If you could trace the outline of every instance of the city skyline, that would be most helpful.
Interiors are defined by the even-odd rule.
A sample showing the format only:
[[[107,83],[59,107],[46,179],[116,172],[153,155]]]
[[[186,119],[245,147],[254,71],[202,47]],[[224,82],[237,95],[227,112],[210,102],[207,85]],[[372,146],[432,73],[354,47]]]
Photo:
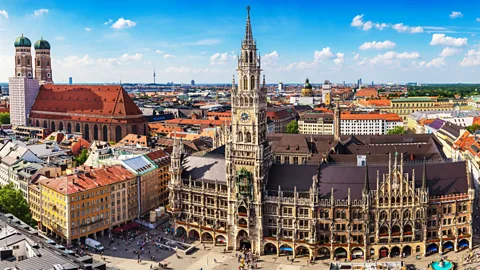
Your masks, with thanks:
[[[365,82],[392,82],[399,83],[412,81],[436,83],[479,82],[480,49],[478,45],[480,30],[480,9],[467,1],[416,5],[412,0],[397,6],[377,1],[334,3],[282,2],[263,1],[252,5],[253,32],[259,43],[259,51],[267,83],[286,82],[301,82],[308,76],[312,82],[319,83],[326,79],[336,82],[355,82],[358,77]],[[66,83],[71,76],[75,82],[153,82],[153,69],[158,83],[170,82],[188,83],[193,79],[198,83],[228,83],[235,72],[240,34],[244,32],[245,7],[249,2],[231,3],[209,1],[201,4],[189,2],[134,4],[124,2],[120,4],[86,2],[81,6],[54,0],[38,3],[31,1],[6,1],[0,5],[0,82],[6,82],[14,73],[14,40],[23,33],[33,43],[42,37],[50,42],[52,49],[52,66],[56,83]]]

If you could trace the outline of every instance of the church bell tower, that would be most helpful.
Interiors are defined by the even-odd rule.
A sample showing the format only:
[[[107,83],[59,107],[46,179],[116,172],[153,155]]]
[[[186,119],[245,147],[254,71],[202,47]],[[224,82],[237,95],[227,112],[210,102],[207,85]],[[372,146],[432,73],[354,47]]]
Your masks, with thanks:
[[[228,222],[229,226],[229,248],[247,248],[260,253],[264,250],[261,248],[263,235],[262,226],[262,199],[263,189],[271,163],[271,151],[266,137],[267,123],[266,113],[267,107],[267,97],[266,88],[261,86],[260,81],[261,77],[261,62],[257,51],[256,42],[253,38],[252,29],[250,21],[250,7],[247,7],[247,18],[245,36],[241,45],[241,51],[238,58],[238,88],[232,83],[232,120],[230,136],[226,146],[226,155],[229,204]]]

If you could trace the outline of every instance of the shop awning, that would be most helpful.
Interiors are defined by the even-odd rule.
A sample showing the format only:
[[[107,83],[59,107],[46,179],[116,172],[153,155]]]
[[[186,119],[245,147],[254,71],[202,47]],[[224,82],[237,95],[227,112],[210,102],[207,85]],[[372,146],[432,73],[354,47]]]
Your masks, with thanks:
[[[453,244],[450,242],[446,243],[445,243],[443,247],[447,249],[452,249],[453,248]]]
[[[281,247],[280,250],[283,251],[288,251],[293,252],[293,249],[290,247]]]
[[[459,246],[462,247],[468,247],[468,242],[464,241],[463,241],[459,243]]]
[[[363,251],[361,250],[354,250],[352,254],[352,255],[357,256],[363,256]]]

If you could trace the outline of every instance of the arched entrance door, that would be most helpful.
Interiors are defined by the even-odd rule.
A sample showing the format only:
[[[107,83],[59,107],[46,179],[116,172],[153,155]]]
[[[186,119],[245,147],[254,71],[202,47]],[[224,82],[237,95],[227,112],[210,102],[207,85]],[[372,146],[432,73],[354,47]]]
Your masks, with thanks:
[[[239,241],[239,246],[240,250],[250,250],[251,248],[251,243],[249,239],[248,238],[244,238]]]
[[[275,245],[271,243],[267,243],[266,245],[265,243],[264,250],[264,254],[267,255],[276,255],[277,253],[277,249]]]
[[[330,251],[329,249],[325,247],[320,247],[317,252],[317,256],[316,259],[323,260],[329,260],[330,258]]]
[[[298,246],[295,253],[296,257],[306,257],[308,258],[310,254],[309,249],[304,246]]]
[[[220,235],[217,235],[216,238],[216,244],[222,245],[226,244],[226,240],[224,236]]]
[[[458,245],[458,249],[459,251],[465,249],[467,249],[469,246],[469,241],[467,239],[463,239],[459,241]]]
[[[334,255],[337,260],[340,259],[346,259],[347,257],[347,251],[343,248],[340,247],[335,250]]]
[[[407,257],[411,256],[412,252],[412,248],[409,246],[405,246],[404,248],[403,246],[402,255],[403,257]]]
[[[202,239],[201,241],[205,243],[213,243],[213,235],[212,237],[211,233],[207,232],[204,232],[202,235]]]
[[[379,251],[379,258],[384,258],[388,256],[388,248],[384,247],[382,247]]]
[[[400,248],[398,247],[393,247],[391,250],[390,258],[391,257],[396,257],[400,255]]]
[[[443,253],[446,253],[451,251],[454,250],[454,244],[450,241],[448,241],[444,243],[442,247],[443,247]]]
[[[364,257],[364,253],[362,249],[358,248],[354,248],[352,251],[352,259],[363,259]]]

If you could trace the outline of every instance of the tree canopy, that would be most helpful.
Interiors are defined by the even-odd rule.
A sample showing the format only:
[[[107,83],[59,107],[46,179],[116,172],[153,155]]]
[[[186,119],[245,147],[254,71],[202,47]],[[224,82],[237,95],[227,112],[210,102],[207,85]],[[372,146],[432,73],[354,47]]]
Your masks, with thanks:
[[[456,95],[463,98],[467,98],[473,95],[479,95],[478,89],[480,89],[480,85],[458,84],[451,85],[437,85],[415,86],[408,86],[408,97],[419,96],[437,96],[441,98],[452,98]]]
[[[471,133],[474,133],[478,130],[480,130],[480,125],[478,124],[474,124],[472,125],[467,127],[466,130],[467,130]]]
[[[34,220],[32,219],[30,211],[29,206],[26,200],[23,196],[21,191],[14,188],[13,184],[9,184],[0,188],[0,211],[4,213],[10,213],[12,214],[24,222],[30,225],[34,226],[35,224]]]
[[[75,158],[76,166],[79,166],[84,164],[88,158],[88,149],[84,148],[86,149],[83,149],[81,153],[77,156]]]
[[[10,113],[6,112],[2,113],[0,113],[0,124],[10,124]]]
[[[406,132],[405,128],[402,126],[396,126],[395,128],[387,131],[388,136],[389,135],[398,134],[405,134]]]
[[[298,133],[298,122],[295,120],[293,120],[287,124],[286,131],[287,133],[296,134]]]

